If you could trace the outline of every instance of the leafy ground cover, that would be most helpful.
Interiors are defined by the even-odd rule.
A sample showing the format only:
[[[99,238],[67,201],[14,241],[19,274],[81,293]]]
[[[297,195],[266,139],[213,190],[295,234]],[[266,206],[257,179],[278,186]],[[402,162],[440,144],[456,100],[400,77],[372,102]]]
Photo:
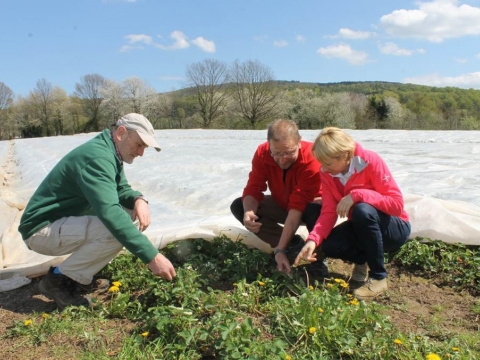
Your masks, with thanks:
[[[349,281],[352,265],[338,260],[329,260],[330,275],[328,279],[311,279],[302,267],[296,268],[290,276],[277,272],[271,256],[221,237],[209,242],[198,239],[175,242],[166,250],[167,255],[176,265],[177,279],[169,282],[153,277],[143,264],[127,253],[119,256],[99,274],[113,281],[110,290],[91,294],[95,305],[87,310],[70,308],[58,314],[53,302],[38,294],[36,287],[39,279],[34,279],[30,285],[0,294],[0,359],[303,359],[480,359],[479,319],[480,303],[477,297],[480,292],[480,249],[415,239],[406,244],[398,254],[388,256],[389,290],[374,302],[366,303],[356,299],[349,293],[359,284]]]

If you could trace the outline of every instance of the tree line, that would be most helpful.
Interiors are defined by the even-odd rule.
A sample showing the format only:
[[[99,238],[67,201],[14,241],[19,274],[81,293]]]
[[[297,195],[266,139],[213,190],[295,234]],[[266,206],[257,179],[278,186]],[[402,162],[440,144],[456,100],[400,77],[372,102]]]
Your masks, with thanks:
[[[467,90],[451,87],[443,88],[384,82],[349,82],[322,84],[275,80],[272,69],[257,60],[236,61],[231,64],[212,59],[206,60],[188,65],[185,73],[186,85],[180,90],[158,94],[145,80],[136,77],[128,78],[120,82],[108,79],[99,74],[88,74],[80,78],[72,95],[68,95],[61,87],[55,86],[45,79],[39,79],[34,89],[26,96],[16,96],[6,84],[0,81],[0,140],[24,137],[67,135],[83,132],[96,132],[110,126],[123,114],[131,112],[141,113],[148,117],[156,129],[189,128],[262,129],[275,118],[291,119],[298,123],[300,129],[318,129],[328,126],[355,129],[468,130],[480,130],[480,90]]]

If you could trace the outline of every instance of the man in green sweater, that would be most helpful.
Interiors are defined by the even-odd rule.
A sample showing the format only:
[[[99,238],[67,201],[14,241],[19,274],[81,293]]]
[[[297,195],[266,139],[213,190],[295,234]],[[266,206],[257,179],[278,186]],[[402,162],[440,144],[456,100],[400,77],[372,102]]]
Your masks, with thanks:
[[[52,267],[39,284],[39,289],[42,294],[54,300],[60,310],[70,305],[81,306],[89,306],[89,301],[79,293],[92,285],[93,276],[108,264],[117,254],[124,247],[147,264],[153,274],[169,280],[176,276],[175,270],[170,261],[158,251],[142,232],[150,225],[150,214],[147,199],[139,192],[132,189],[128,183],[124,173],[123,162],[131,164],[137,156],[142,156],[146,147],[150,146],[160,151],[151,123],[142,114],[130,113],[119,119],[112,131],[106,130],[84,144],[76,148],[61,159],[42,182],[29,201],[20,222],[19,230],[28,247],[41,254],[52,256],[71,255],[57,267]]]

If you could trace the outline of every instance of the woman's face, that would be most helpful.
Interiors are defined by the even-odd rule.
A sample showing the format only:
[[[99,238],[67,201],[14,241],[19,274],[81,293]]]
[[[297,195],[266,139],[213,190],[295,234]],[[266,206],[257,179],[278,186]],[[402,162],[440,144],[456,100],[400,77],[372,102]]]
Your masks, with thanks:
[[[326,172],[333,175],[336,175],[340,173],[344,173],[348,171],[350,163],[350,158],[349,160],[348,152],[337,157],[332,157],[325,159],[323,163],[322,161],[322,166],[321,168],[322,172]]]

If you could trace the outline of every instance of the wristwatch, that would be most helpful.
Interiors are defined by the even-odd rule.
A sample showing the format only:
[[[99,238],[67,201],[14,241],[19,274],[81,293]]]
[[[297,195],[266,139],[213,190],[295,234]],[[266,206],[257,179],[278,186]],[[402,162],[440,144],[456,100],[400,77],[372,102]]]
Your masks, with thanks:
[[[274,251],[274,256],[278,254],[279,253],[285,254],[287,252],[283,249],[276,248]]]
[[[148,204],[149,202],[147,198],[145,196],[141,195],[139,197],[138,195],[135,199],[135,201],[139,199],[140,199],[144,201]]]

